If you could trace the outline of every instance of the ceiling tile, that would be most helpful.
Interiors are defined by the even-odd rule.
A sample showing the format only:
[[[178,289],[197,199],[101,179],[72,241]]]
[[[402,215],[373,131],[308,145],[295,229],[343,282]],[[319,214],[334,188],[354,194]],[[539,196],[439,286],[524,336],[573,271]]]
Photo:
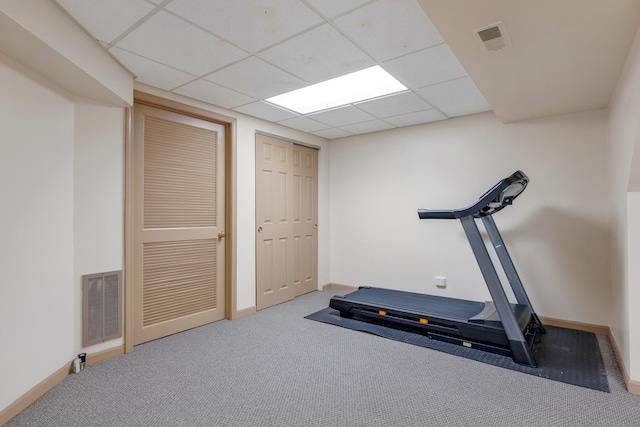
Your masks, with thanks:
[[[350,133],[356,134],[360,134],[373,132],[391,129],[396,127],[382,120],[372,120],[374,121],[365,122],[356,124],[341,126],[341,129]]]
[[[394,1],[377,1],[336,19],[335,23],[353,40],[369,53],[377,59],[383,61],[444,42],[439,34],[422,9],[415,0],[396,0]]]
[[[406,85],[415,88],[426,86],[466,76],[467,74],[457,59],[446,44],[436,46],[419,51],[384,63],[384,68]]]
[[[100,0],[55,0],[97,39],[107,42],[111,42],[148,13],[154,9],[154,6],[142,0],[112,0],[108,1]]]
[[[109,51],[127,68],[136,75],[136,81],[166,90],[170,90],[196,78],[191,75],[174,69],[118,48],[112,47]]]
[[[304,81],[255,57],[251,57],[229,66],[214,73],[204,78],[205,79],[235,90],[255,98],[265,98],[287,92],[301,87],[307,85]]]
[[[401,115],[398,116],[385,118],[385,122],[386,121],[400,127],[432,122],[446,119],[447,117],[443,115],[438,111],[434,109],[430,109]]]
[[[379,118],[382,118],[424,110],[432,108],[433,107],[413,92],[404,92],[402,93],[388,96],[355,104],[358,108],[367,112]]]
[[[430,102],[450,117],[472,114],[491,110],[491,108],[470,78],[467,77],[419,89],[418,92],[426,98]]]
[[[258,55],[264,59],[311,83],[315,83],[375,65],[373,60],[331,26],[327,24],[320,27],[313,29],[266,50]]]
[[[234,108],[234,110],[245,114],[269,121],[275,122],[292,118],[298,117],[297,115],[288,111],[265,102],[260,101]]]
[[[230,109],[237,106],[253,102],[255,99],[249,97],[205,80],[200,79],[187,84],[173,91],[174,92],[196,99],[215,105]]]
[[[331,126],[338,127],[345,125],[375,120],[375,117],[361,110],[352,106],[346,106],[348,107],[343,107],[318,113],[307,115],[308,117]]]
[[[241,48],[253,53],[265,48],[316,25],[322,22],[321,18],[301,1],[297,0],[264,0],[246,1],[210,0],[175,0],[168,5],[167,9],[216,34]]]
[[[278,122],[278,124],[300,130],[306,132],[311,132],[320,130],[328,128],[327,125],[305,117],[300,116],[292,119],[283,120]]]
[[[307,0],[307,2],[319,12],[330,19],[371,1],[372,0]]]
[[[335,128],[330,128],[332,129],[328,129],[312,132],[311,133],[318,136],[328,139],[334,139],[341,138],[354,135],[343,130]]]
[[[145,22],[135,30],[117,43],[117,47],[133,52],[183,71],[200,76],[247,56],[244,52],[234,47],[228,43],[165,12],[161,11]]]

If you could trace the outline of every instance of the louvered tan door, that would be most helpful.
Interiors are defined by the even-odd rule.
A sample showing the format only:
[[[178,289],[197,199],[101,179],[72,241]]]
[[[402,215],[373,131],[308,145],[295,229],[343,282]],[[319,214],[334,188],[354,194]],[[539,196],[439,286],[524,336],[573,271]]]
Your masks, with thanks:
[[[293,196],[291,183],[293,170],[292,157],[293,143],[262,135],[256,135],[256,295],[256,306],[258,310],[290,300],[294,298],[293,276],[294,272],[293,247],[294,230],[293,225]]]
[[[224,318],[224,228],[225,222],[224,189],[225,139],[223,125],[143,105],[137,103],[134,108],[134,260],[133,264],[134,292],[134,343],[138,344]]]
[[[293,216],[294,230],[293,242],[294,270],[294,292],[296,296],[317,290],[317,210],[317,156],[318,150],[294,144],[293,149],[293,176],[292,187],[294,212]]]

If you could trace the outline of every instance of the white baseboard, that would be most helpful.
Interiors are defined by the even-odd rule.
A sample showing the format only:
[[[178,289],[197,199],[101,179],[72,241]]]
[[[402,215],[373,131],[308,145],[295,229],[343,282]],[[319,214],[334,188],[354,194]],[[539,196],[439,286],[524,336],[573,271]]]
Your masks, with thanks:
[[[3,426],[62,381],[73,371],[73,360],[57,370],[17,399],[11,404],[0,412],[0,426]],[[86,364],[89,366],[124,354],[124,344],[116,347],[94,353],[87,354]]]
[[[359,288],[353,286],[334,283],[328,283],[324,285],[323,284],[322,290],[337,290],[350,292],[355,291]]]

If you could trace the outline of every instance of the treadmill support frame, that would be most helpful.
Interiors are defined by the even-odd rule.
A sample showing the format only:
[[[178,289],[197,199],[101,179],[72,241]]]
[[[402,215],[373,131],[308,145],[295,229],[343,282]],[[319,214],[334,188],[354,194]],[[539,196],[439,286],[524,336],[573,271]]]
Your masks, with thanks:
[[[523,364],[536,367],[536,361],[513,314],[510,304],[483,240],[477,225],[473,216],[466,216],[459,218],[476,259],[497,311],[507,337],[514,361]]]
[[[543,334],[546,332],[542,324],[534,310],[518,274],[504,242],[492,216],[483,216],[482,219],[484,227],[488,234],[492,243],[494,249],[501,263],[503,269],[517,301],[521,305],[526,305],[530,310],[539,332]]]

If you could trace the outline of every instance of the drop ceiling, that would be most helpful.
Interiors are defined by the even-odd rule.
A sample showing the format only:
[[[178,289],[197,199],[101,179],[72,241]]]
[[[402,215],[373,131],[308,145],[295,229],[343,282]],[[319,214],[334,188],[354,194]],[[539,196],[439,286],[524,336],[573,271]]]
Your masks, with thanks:
[[[429,122],[486,111],[491,108],[415,0],[168,0],[57,0],[58,4],[142,83],[330,139]],[[378,64],[407,87],[407,91],[326,111],[303,115],[269,104],[266,98]]]
[[[136,81],[330,139],[431,122],[492,110],[504,123],[607,107],[640,22],[640,0],[536,0],[250,0],[55,0],[64,10],[136,77]],[[326,111],[302,115],[267,103],[266,98],[378,64],[409,88],[403,92]],[[503,21],[512,45],[494,53],[483,51],[473,30]]]

